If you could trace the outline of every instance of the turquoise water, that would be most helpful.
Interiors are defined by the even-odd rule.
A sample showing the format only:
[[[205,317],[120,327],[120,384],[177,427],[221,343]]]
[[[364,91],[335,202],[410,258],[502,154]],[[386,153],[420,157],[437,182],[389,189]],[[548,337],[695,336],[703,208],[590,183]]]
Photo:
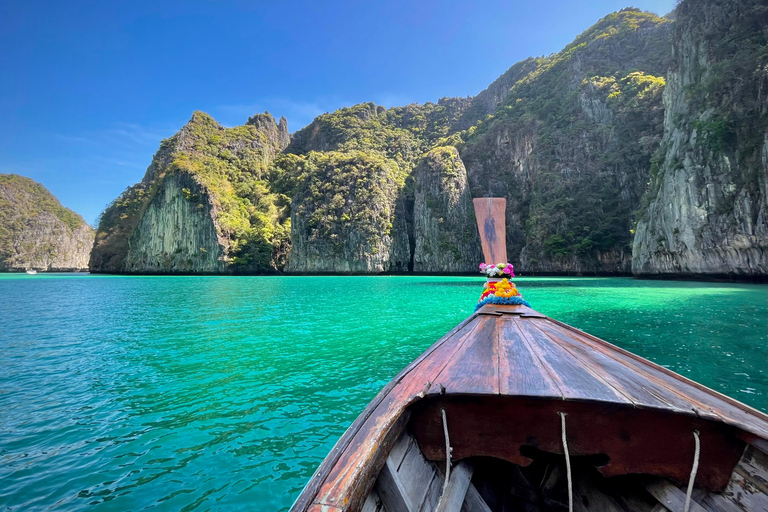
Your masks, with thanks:
[[[143,277],[0,274],[0,510],[33,510],[286,510],[343,431],[384,384],[421,352],[472,312],[483,278],[399,277]],[[766,285],[646,281],[618,278],[515,278],[526,299],[540,311],[592,333],[765,411],[768,314]]]

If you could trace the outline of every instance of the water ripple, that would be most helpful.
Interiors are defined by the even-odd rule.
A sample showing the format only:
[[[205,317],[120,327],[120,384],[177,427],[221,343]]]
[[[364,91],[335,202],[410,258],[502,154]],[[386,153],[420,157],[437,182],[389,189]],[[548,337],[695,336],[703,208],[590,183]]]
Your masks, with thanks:
[[[0,277],[0,503],[0,508],[11,511],[62,510],[286,510],[343,431],[391,377],[472,311],[482,278],[386,277],[126,277],[49,275]],[[764,285],[647,282],[628,279],[521,278],[517,284],[537,309],[609,340],[765,411],[766,306]]]

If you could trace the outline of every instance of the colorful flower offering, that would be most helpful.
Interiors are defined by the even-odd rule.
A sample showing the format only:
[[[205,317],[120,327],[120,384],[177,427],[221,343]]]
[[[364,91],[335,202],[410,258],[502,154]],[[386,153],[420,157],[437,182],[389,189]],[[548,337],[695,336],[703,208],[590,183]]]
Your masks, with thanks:
[[[510,278],[515,276],[513,269],[513,265],[510,263],[505,263],[491,264],[481,263],[479,266],[480,272],[488,277]]]
[[[504,278],[498,282],[487,282],[482,293],[475,310],[477,310],[486,304],[524,305],[530,307],[530,306],[523,298],[514,284]]]

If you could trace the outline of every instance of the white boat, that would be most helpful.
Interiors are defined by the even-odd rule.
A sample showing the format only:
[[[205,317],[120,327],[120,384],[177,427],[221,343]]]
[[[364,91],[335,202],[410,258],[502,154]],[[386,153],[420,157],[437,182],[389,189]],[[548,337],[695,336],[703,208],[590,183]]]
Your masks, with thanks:
[[[37,274],[37,271],[33,269],[28,269],[30,270],[26,270],[26,273],[30,275],[34,275]]]

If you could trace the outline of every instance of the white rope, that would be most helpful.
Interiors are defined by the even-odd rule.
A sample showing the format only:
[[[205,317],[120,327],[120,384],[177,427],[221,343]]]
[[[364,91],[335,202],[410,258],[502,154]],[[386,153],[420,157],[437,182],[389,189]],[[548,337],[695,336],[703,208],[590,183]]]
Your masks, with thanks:
[[[441,499],[444,494],[450,477],[451,465],[451,454],[452,448],[450,447],[450,443],[448,431],[446,414],[444,409],[441,409],[445,441],[446,449],[446,465],[445,478],[441,494]]]
[[[694,429],[693,433],[695,442],[695,448],[694,459],[686,494],[686,499],[684,507],[684,512],[689,512],[690,509],[691,499],[694,483],[699,464],[700,454],[700,446],[699,431]]]
[[[566,435],[566,421],[565,419],[566,413],[558,412],[561,418],[562,443],[565,456],[567,476],[568,494],[568,508],[569,512],[573,512],[573,502],[572,479],[571,467],[569,457],[569,453]]]

